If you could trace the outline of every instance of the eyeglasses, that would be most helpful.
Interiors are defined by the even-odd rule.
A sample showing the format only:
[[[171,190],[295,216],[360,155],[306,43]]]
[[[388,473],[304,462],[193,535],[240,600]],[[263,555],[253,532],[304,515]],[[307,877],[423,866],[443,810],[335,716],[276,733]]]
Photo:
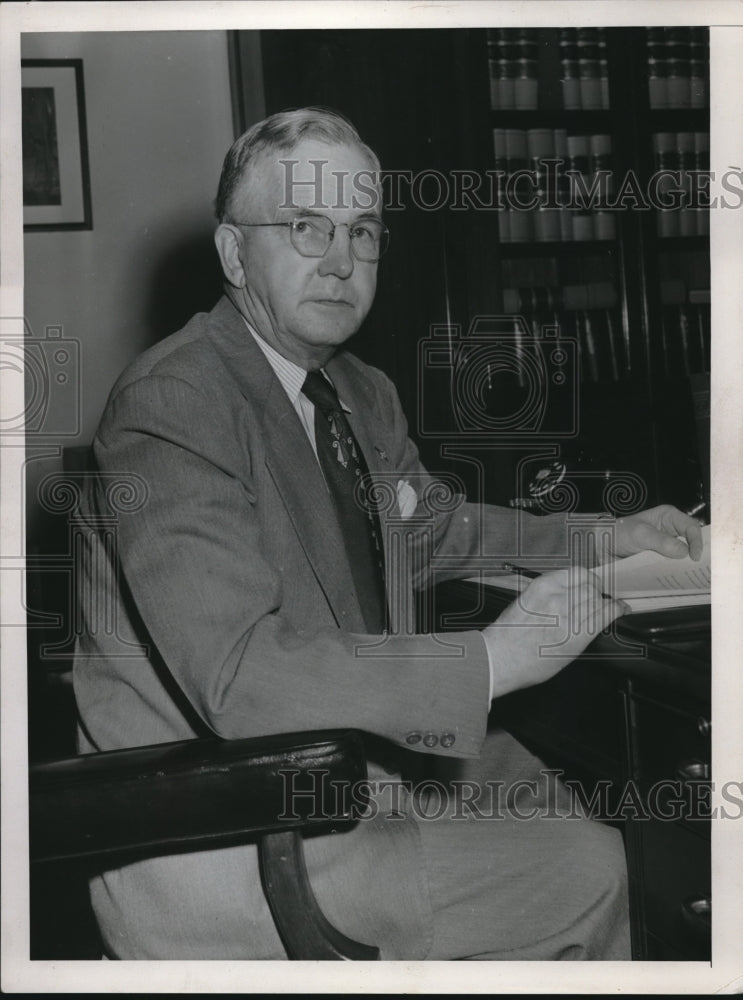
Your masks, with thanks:
[[[324,256],[332,243],[336,229],[344,225],[348,228],[352,253],[357,260],[364,262],[377,262],[387,249],[389,244],[389,231],[385,225],[378,220],[371,218],[359,220],[353,223],[336,225],[327,217],[320,214],[295,218],[288,222],[249,224],[235,221],[234,225],[251,228],[266,227],[289,227],[291,243],[299,254],[306,257],[319,258]]]

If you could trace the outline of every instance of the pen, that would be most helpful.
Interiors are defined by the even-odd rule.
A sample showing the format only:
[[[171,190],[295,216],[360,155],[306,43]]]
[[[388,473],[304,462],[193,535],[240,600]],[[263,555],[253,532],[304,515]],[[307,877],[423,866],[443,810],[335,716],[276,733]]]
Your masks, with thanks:
[[[533,579],[537,578],[543,574],[539,571],[533,570],[510,563],[503,563],[503,569],[513,574],[523,576],[524,578]],[[613,600],[612,596],[602,592],[601,597],[605,600]]]
[[[503,569],[513,574],[522,576],[526,578],[533,579],[539,577],[542,573],[539,571],[533,570],[515,565],[511,563],[503,563]]]

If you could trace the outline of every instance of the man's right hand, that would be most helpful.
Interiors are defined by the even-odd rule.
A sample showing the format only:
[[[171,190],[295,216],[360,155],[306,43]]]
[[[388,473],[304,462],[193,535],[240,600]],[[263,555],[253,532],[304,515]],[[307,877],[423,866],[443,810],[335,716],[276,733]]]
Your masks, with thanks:
[[[597,635],[629,609],[623,601],[602,599],[600,580],[594,573],[581,567],[545,573],[533,581],[482,634],[487,644],[491,670],[491,697],[496,698],[516,690],[538,684],[552,677],[581,653]]]

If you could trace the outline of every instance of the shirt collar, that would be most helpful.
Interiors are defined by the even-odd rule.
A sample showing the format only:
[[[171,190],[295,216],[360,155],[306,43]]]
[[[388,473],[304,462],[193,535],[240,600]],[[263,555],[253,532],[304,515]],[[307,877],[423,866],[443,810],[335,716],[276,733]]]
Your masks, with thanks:
[[[302,396],[302,388],[308,372],[305,369],[286,358],[277,351],[255,331],[249,323],[245,320],[247,328],[262,351],[294,406]],[[344,411],[350,413],[350,409],[343,400],[339,400],[341,406]],[[325,370],[321,369],[323,375],[333,385]]]

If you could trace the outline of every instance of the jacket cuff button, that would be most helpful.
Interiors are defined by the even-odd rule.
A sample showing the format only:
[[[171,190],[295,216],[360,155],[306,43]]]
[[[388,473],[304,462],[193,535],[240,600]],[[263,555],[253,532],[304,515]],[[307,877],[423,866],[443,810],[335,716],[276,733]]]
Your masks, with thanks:
[[[441,746],[447,748],[452,746],[455,742],[456,738],[453,734],[449,733],[444,733],[441,737]]]
[[[408,734],[406,738],[406,743],[410,745],[415,745],[421,741],[421,734],[417,732],[413,732]]]
[[[425,746],[429,747],[433,747],[437,745],[439,741],[437,736],[432,733],[427,733],[423,738],[423,742]]]

